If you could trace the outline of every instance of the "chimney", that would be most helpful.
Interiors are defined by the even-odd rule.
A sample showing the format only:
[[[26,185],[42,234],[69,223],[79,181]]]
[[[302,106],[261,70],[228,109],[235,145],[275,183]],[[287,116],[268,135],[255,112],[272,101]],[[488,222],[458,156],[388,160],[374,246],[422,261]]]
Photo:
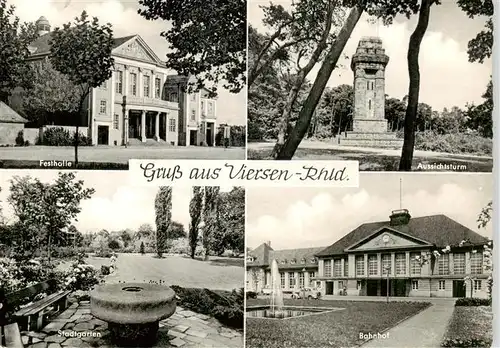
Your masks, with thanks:
[[[271,246],[271,241],[267,241],[266,243],[270,248]]]
[[[390,218],[390,225],[393,226],[407,225],[409,222],[411,218],[411,216],[408,210],[406,209],[401,209],[397,210],[393,210],[391,215]]]

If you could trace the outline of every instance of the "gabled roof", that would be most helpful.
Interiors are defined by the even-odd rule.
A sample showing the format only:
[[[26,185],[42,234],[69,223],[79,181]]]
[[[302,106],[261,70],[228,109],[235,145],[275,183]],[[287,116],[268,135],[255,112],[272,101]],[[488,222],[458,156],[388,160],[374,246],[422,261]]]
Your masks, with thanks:
[[[272,260],[276,260],[279,268],[285,268],[289,269],[293,268],[300,269],[313,266],[317,268],[317,263],[315,259],[315,253],[316,253],[324,249],[324,247],[277,250],[273,250],[267,243],[263,243],[258,247],[248,252],[247,255],[253,257],[254,261],[250,263],[247,263],[247,266],[260,266],[266,267],[270,266]]]
[[[333,244],[317,253],[316,256],[320,257],[345,254],[344,249],[349,247],[368,237],[374,233],[385,228],[395,230],[405,234],[427,242],[438,247],[457,245],[463,240],[467,240],[474,244],[484,244],[488,242],[487,238],[482,236],[463,225],[455,221],[444,215],[433,215],[423,217],[411,218],[407,225],[391,226],[389,221],[382,221],[362,224],[358,227]]]
[[[28,121],[22,117],[16,112],[14,110],[4,103],[0,101],[0,122],[3,123],[27,123]]]
[[[256,248],[252,250],[247,252],[247,255],[252,257],[255,259],[254,260],[251,264],[251,266],[265,266],[269,264],[269,253],[274,250],[266,243],[263,243]]]

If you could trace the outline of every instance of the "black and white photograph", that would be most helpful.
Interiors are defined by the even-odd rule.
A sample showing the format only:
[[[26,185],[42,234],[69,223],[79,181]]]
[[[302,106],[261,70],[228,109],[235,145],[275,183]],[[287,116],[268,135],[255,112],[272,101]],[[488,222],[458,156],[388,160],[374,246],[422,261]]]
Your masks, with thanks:
[[[246,347],[381,347],[491,347],[493,336],[492,288],[493,250],[492,204],[493,178],[492,174],[404,174],[396,173],[361,173],[359,188],[286,188],[247,188],[246,263]]]
[[[248,160],[358,160],[362,171],[425,171],[492,172],[492,126],[493,96],[492,86],[493,2],[461,0],[437,1],[339,1],[283,0],[278,2],[250,1],[248,16],[249,33],[248,60]]]
[[[0,0],[1,41],[0,46],[0,164],[2,168],[128,169],[128,159],[229,159],[244,160],[246,156],[246,47],[247,43],[246,0],[205,1],[119,0]]]
[[[38,171],[5,170],[0,178],[0,202],[1,212],[0,237],[0,346],[9,348],[102,347],[243,347],[244,301],[244,258],[245,190],[240,187],[137,187],[129,185],[127,173],[123,171]]]

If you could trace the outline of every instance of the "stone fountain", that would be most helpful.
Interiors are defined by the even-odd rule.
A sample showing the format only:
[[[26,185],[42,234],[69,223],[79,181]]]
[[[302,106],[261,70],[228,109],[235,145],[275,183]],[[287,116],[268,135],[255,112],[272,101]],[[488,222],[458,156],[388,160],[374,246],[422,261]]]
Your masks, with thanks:
[[[279,270],[277,261],[274,259],[271,264],[271,285],[270,308],[268,313],[268,317],[272,317],[277,318],[284,317],[285,313],[283,309],[284,304],[283,301],[283,293],[281,289],[281,282]]]

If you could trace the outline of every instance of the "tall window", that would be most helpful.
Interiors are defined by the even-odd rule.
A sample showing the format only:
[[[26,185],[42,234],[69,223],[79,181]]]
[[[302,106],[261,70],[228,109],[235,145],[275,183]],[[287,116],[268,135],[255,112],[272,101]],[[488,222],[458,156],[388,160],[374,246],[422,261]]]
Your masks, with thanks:
[[[371,82],[367,81],[367,90],[370,90],[370,83]]]
[[[144,87],[143,85],[144,93],[144,97],[150,97],[150,76],[146,76],[148,75],[144,76],[143,75],[143,79]]]
[[[445,282],[444,280],[440,280],[439,283],[439,288],[437,289],[441,290],[445,290]]]
[[[331,277],[332,273],[331,270],[332,272],[331,264],[332,260],[325,260],[324,263],[324,276],[327,277]]]
[[[421,257],[421,253],[417,253],[411,253],[410,256],[410,272],[412,275],[416,275],[421,274],[421,267],[419,259],[417,259]]]
[[[347,278],[349,270],[348,265],[348,258],[345,258],[344,261],[344,276],[346,276]]]
[[[159,99],[161,96],[161,79],[159,78],[155,78],[155,98]]]
[[[365,275],[364,264],[364,256],[360,255],[362,256],[356,256],[355,261],[356,276],[363,276]]]
[[[449,254],[443,254],[439,256],[438,261],[438,275],[448,275],[449,273]]]
[[[471,265],[471,274],[482,274],[483,272],[483,254],[479,252],[477,252],[471,254],[471,259],[470,257]]]
[[[454,274],[465,274],[465,253],[454,253],[453,256],[453,270]]]
[[[418,280],[412,280],[412,290],[418,290]]]
[[[169,132],[176,132],[176,120],[172,118],[170,119],[169,120]]]
[[[368,104],[369,110],[371,110],[372,103],[371,102],[371,98],[368,102],[370,103]]]
[[[281,288],[285,288],[285,273],[281,272],[280,271],[280,276]]]
[[[334,262],[334,274],[337,278],[338,277],[342,276],[342,270],[341,259],[335,259]]]
[[[114,114],[113,123],[113,128],[117,130],[119,129],[119,116],[118,114]]]
[[[304,287],[304,274],[305,273],[301,272],[299,274],[299,287],[302,288]]]
[[[130,89],[131,95],[136,96],[137,94],[137,74],[135,73],[130,73]]]
[[[377,275],[378,273],[378,264],[377,255],[369,255],[368,258],[368,274],[371,275]]]
[[[106,114],[107,108],[107,101],[105,100],[101,100],[100,103],[99,114]]]
[[[384,275],[390,274],[391,270],[391,254],[383,254],[382,257],[382,271]]]
[[[290,272],[288,273],[289,277],[289,288],[294,288],[295,284],[295,276],[294,272]]]
[[[213,116],[214,112],[213,106],[213,102],[208,101],[210,102],[206,103],[208,104],[208,112],[207,112],[209,116]]]
[[[482,281],[480,280],[474,280],[474,290],[476,291],[480,291],[482,287]]]
[[[178,102],[178,93],[176,92],[170,92],[169,95],[169,101],[174,102]]]
[[[123,93],[123,71],[116,71],[116,93],[121,94]]]
[[[311,279],[315,277],[315,272],[314,271],[310,271],[309,274],[309,279]]]
[[[200,104],[201,104],[200,107],[202,116],[203,115],[205,115],[205,104],[203,100],[202,100]]]
[[[191,113],[190,117],[191,121],[195,121],[196,119],[196,110],[193,109],[192,111],[191,109]]]
[[[395,267],[396,275],[405,275],[406,273],[406,254],[404,253],[397,253],[395,256]]]

